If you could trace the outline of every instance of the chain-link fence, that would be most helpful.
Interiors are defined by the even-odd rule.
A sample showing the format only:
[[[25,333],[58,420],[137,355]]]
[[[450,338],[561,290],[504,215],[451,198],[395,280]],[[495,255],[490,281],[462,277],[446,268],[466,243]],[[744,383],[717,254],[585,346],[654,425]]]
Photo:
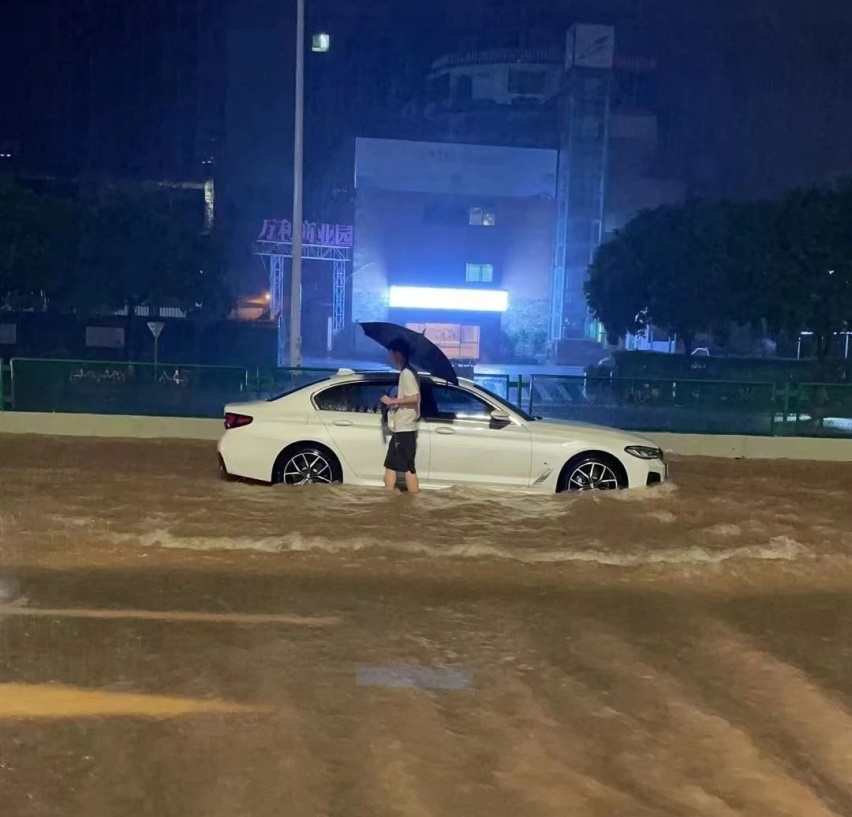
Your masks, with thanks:
[[[778,390],[778,409],[773,433],[780,436],[852,437],[852,386],[832,384],[803,384]]]
[[[219,417],[226,402],[247,398],[247,371],[242,368],[145,363],[24,359],[12,359],[11,364],[12,406],[19,411],[88,413],[199,417]]]
[[[11,369],[7,362],[0,358],[0,412],[11,408]]]
[[[491,374],[489,375],[474,375],[473,379],[476,384],[505,400],[512,400],[517,401],[517,395],[512,393],[511,387],[512,383],[508,375]]]
[[[496,374],[473,376],[476,383],[505,400],[518,404],[533,415],[586,422],[645,432],[664,431],[685,433],[852,437],[852,385],[776,384],[680,379],[601,378],[536,375],[514,378]],[[269,398],[324,379],[333,373],[332,369],[264,369],[119,362],[13,359],[4,375],[0,366],[0,405],[21,411],[151,415],[195,417],[220,417],[225,403]]]
[[[777,386],[773,384],[679,379],[641,379],[570,377],[534,375],[529,378],[529,396],[523,407],[535,415],[587,422],[645,432],[662,431],[681,433],[817,436],[852,437],[852,387],[840,385],[797,385]]]

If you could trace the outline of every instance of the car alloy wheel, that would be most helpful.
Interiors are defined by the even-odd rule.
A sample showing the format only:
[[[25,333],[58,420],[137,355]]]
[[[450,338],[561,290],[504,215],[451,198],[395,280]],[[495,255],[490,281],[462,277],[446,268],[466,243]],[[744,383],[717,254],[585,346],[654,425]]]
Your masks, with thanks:
[[[310,449],[297,452],[286,461],[281,472],[282,476],[282,482],[287,485],[326,484],[330,484],[336,481],[334,468],[324,453],[315,449]]]
[[[566,489],[570,491],[609,490],[619,489],[621,485],[617,475],[611,465],[596,459],[590,459],[576,465],[570,472],[566,480]]]

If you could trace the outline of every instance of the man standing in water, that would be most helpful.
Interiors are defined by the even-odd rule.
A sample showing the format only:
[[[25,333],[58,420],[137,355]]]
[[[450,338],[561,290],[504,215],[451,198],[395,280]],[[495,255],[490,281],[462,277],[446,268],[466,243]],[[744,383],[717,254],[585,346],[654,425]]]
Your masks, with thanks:
[[[385,462],[384,487],[390,491],[395,489],[398,473],[404,474],[407,491],[413,494],[419,492],[419,483],[415,463],[417,439],[417,424],[420,418],[420,387],[417,375],[409,364],[410,352],[406,343],[401,340],[391,342],[388,347],[389,358],[392,365],[400,372],[396,397],[383,396],[380,401],[389,408],[388,423],[392,433]]]

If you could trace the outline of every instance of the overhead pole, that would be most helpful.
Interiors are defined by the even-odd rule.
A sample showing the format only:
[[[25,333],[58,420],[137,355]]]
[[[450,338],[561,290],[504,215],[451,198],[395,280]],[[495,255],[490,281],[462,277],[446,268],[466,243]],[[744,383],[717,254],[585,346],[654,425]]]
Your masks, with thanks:
[[[294,135],[292,250],[290,299],[290,328],[289,361],[291,368],[300,368],[302,363],[301,348],[301,294],[303,235],[303,164],[304,142],[304,89],[305,67],[305,0],[297,0],[296,49]]]

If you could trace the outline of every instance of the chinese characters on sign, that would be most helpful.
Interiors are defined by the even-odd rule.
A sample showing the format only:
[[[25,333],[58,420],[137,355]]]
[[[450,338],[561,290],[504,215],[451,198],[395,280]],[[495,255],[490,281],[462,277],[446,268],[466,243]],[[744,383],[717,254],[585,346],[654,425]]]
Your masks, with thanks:
[[[353,245],[353,227],[349,225],[303,222],[302,241],[307,245],[348,248]],[[290,220],[280,220],[266,219],[257,240],[284,243],[292,242],[292,224]]]

